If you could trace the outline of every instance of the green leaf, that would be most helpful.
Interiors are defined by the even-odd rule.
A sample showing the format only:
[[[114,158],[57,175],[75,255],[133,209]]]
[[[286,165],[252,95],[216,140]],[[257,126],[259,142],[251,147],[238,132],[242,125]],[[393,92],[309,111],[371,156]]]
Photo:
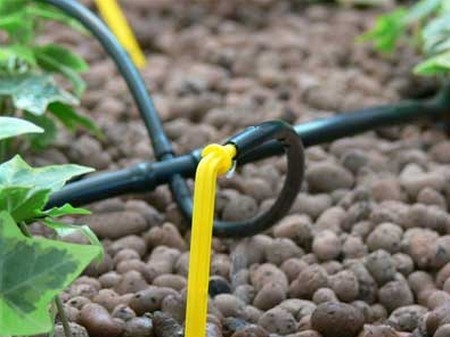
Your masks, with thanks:
[[[4,187],[9,186],[20,186],[31,187],[37,190],[40,189],[49,189],[52,193],[61,189],[65,183],[73,177],[88,173],[94,171],[92,168],[76,165],[69,164],[67,165],[55,165],[38,168],[31,168],[18,154],[10,160],[4,163],[0,164],[0,186]]]
[[[34,3],[33,6],[27,6],[27,12],[31,15],[38,18],[46,20],[50,20],[58,22],[75,29],[78,31],[85,33],[87,32],[86,28],[78,21],[67,15],[56,8],[52,7],[52,6],[40,3]]]
[[[32,133],[42,133],[44,130],[40,127],[28,121],[22,119],[11,117],[0,117],[0,140],[25,134]]]
[[[34,52],[36,53],[38,57],[42,55],[49,59],[50,59],[61,66],[69,68],[77,72],[83,72],[88,70],[88,66],[86,62],[79,56],[74,53],[68,49],[58,45],[54,44],[47,44],[47,45],[34,48]]]
[[[17,223],[22,222],[29,222],[42,214],[41,208],[42,210],[47,203],[51,191],[45,189],[41,190],[35,190],[31,187],[17,186],[0,187],[0,210],[4,210],[8,211]]]
[[[0,64],[3,63],[11,62],[11,59],[15,61],[18,60],[27,63],[32,66],[36,66],[37,62],[32,49],[28,47],[23,45],[16,44],[0,48]]]
[[[408,11],[408,13],[405,18],[406,23],[411,23],[419,21],[430,15],[437,10],[438,10],[442,2],[442,0],[422,0],[418,2]]]
[[[19,11],[22,11],[29,0],[1,0],[0,3],[0,16],[5,17],[3,16],[10,15]]]
[[[70,205],[70,204],[66,204],[60,207],[54,207],[50,209],[43,212],[44,215],[50,217],[54,218],[67,215],[88,215],[92,213],[88,210],[83,208],[76,208]]]
[[[0,336],[25,335],[32,335],[51,331],[53,324],[48,310],[51,301],[74,280],[82,271],[99,253],[100,249],[95,246],[76,245],[44,239],[34,239],[24,237],[11,217],[7,212],[0,212]]]
[[[404,19],[406,12],[402,7],[392,12],[381,16],[377,19],[373,28],[367,32],[358,37],[358,41],[363,42],[372,41],[378,51],[385,53],[389,53],[394,50],[397,42],[405,30]]]
[[[65,104],[57,102],[50,104],[48,108],[51,113],[57,118],[71,131],[74,132],[77,126],[81,126],[99,138],[103,138],[103,133],[100,128],[96,125],[94,121],[88,117],[82,115],[77,113],[73,108]]]
[[[24,43],[30,40],[33,34],[33,29],[32,22],[26,19],[25,13],[23,12],[18,12],[8,15],[4,16],[0,16],[0,29],[8,33],[9,38],[13,41],[21,42]]]
[[[15,107],[19,109],[25,110],[37,115],[41,115],[44,114],[49,104],[55,102],[60,102],[72,105],[76,105],[79,103],[78,99],[67,92],[59,88],[52,77],[48,75],[24,74],[26,75],[11,76],[0,79],[0,95],[11,96]]]
[[[72,52],[68,49],[54,44],[49,44],[45,46],[33,48],[36,56],[38,64],[46,71],[55,72],[59,73],[66,77],[71,82],[74,92],[79,98],[87,87],[84,81],[78,73],[86,71],[88,67],[87,63],[80,57]]]
[[[450,70],[450,51],[446,52],[430,58],[424,61],[417,65],[414,69],[414,73],[419,75],[432,76],[442,74],[449,74]]]
[[[100,262],[104,259],[104,250],[102,245],[98,238],[89,226],[85,225],[78,225],[68,224],[56,221],[52,219],[46,218],[48,219],[42,220],[43,224],[50,228],[54,230],[60,238],[64,239],[64,237],[71,235],[75,233],[81,233],[88,241],[92,245],[98,247],[100,251],[96,258],[97,261]]]
[[[24,116],[26,119],[44,129],[44,133],[41,135],[30,135],[29,137],[31,144],[32,150],[40,150],[44,149],[54,141],[57,137],[58,130],[57,126],[53,120],[44,115],[37,116],[27,112],[25,112]]]

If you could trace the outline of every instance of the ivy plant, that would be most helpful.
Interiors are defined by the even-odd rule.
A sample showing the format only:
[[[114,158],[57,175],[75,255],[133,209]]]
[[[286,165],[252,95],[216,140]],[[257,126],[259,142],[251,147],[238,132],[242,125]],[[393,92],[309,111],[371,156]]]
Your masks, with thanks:
[[[51,194],[61,189],[67,181],[73,177],[91,172],[92,169],[77,165],[56,165],[32,169],[18,154],[11,159],[0,164],[0,336],[34,335],[51,331],[53,326],[52,316],[49,309],[51,302],[56,299],[58,294],[72,282],[94,258],[102,258],[102,246],[93,232],[86,226],[67,224],[59,220],[61,216],[79,214],[90,214],[87,210],[73,207],[68,204],[50,209],[44,209]],[[16,136],[34,133],[43,133],[43,129],[26,120],[10,117],[0,117],[0,140],[4,141]],[[72,244],[51,239],[37,238],[31,236],[28,225],[39,222],[53,230],[56,239],[79,231],[90,241],[90,245]],[[71,334],[66,330],[67,336]]]
[[[46,132],[38,137],[34,136],[30,137],[30,144],[33,149],[41,149],[53,141],[57,134],[57,124],[60,123],[73,132],[79,125],[97,136],[101,135],[99,129],[93,121],[85,116],[77,113],[74,107],[78,105],[86,86],[80,74],[88,70],[88,66],[84,60],[69,49],[60,45],[52,43],[40,44],[37,38],[47,21],[56,21],[69,26],[82,29],[75,21],[50,6],[31,0],[0,0],[0,42],[2,46],[0,50],[0,115],[19,116],[26,119],[43,128]],[[64,89],[61,80],[68,83],[68,88]]]
[[[377,50],[383,53],[389,53],[393,52],[400,41],[404,41],[408,42],[420,50],[423,56],[423,60],[415,66],[414,73],[425,76],[447,76],[450,72],[450,1],[446,0],[421,0],[408,8],[400,7],[394,11],[381,16],[377,19],[373,28],[359,38],[363,41],[371,41]]]

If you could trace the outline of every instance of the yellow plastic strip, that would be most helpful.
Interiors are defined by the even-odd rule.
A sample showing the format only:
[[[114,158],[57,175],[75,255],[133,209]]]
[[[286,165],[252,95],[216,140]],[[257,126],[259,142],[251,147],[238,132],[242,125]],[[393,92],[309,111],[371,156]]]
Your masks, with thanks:
[[[190,248],[188,281],[187,306],[185,328],[185,337],[204,337],[206,334],[206,325],[208,292],[210,268],[213,223],[216,187],[216,181],[218,176],[226,173],[232,166],[232,160],[236,154],[236,148],[232,145],[227,145],[223,146],[216,144],[211,144],[204,148],[202,152],[202,158],[197,168],[195,180],[192,228]]]
[[[141,68],[146,65],[146,59],[135,37],[133,32],[128,23],[121,9],[116,0],[95,0],[96,4],[101,15],[112,31],[129,54],[137,67]]]

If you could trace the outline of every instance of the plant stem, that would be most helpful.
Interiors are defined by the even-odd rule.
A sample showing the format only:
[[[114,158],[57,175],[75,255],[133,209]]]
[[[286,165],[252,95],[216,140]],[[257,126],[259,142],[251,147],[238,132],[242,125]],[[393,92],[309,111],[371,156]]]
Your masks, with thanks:
[[[56,296],[55,298],[55,302],[60,318],[61,322],[63,326],[64,333],[66,337],[72,337],[71,329],[66,315],[64,310],[62,302],[59,296]]]
[[[62,302],[59,296],[56,296],[54,301],[55,301],[56,306],[61,322],[63,326],[64,333],[66,337],[72,337],[71,329],[66,315],[63,306]],[[32,235],[28,228],[28,227],[25,222],[20,222],[18,225],[20,229],[25,236],[32,239]]]
[[[27,226],[25,222],[22,221],[21,223],[20,221],[18,225],[24,236],[29,237],[27,238],[32,238],[32,235]]]

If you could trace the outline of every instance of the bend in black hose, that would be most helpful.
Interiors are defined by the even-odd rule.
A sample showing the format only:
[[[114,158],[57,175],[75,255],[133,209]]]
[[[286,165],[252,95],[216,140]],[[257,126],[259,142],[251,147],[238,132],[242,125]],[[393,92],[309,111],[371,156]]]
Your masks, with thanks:
[[[301,140],[290,125],[281,121],[269,121],[247,129],[230,138],[228,142],[235,145],[238,153],[236,158],[239,163],[239,158],[255,150],[266,142],[274,139],[281,144],[286,153],[287,159],[287,172],[283,187],[277,199],[269,210],[251,219],[239,222],[214,221],[213,235],[220,237],[241,237],[254,235],[263,231],[269,228],[286,214],[295,200],[300,189],[303,178],[304,168],[304,153]],[[192,217],[192,211],[193,204],[191,194],[184,181],[181,177],[176,175],[171,178],[170,185],[177,202],[182,212],[188,218]]]
[[[156,158],[160,160],[164,157],[174,157],[172,145],[164,132],[163,126],[152,100],[149,94],[144,81],[131,59],[114,35],[98,17],[87,8],[75,0],[37,0],[53,6],[61,10],[81,23],[95,36],[102,45],[106,51],[112,58],[126,82],[131,93],[137,105],[150,137]]]

